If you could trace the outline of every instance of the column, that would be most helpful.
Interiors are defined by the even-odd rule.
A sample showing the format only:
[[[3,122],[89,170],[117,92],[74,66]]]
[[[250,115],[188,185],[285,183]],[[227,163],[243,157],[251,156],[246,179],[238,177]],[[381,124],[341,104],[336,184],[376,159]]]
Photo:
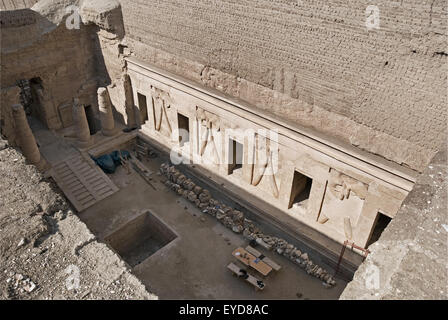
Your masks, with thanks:
[[[97,90],[98,96],[98,103],[99,107],[102,130],[103,135],[108,136],[113,136],[116,132],[115,127],[115,123],[112,110],[110,98],[107,88],[101,87]]]
[[[78,146],[81,148],[85,148],[90,145],[92,141],[89,127],[86,115],[84,106],[79,104],[79,100],[75,97],[73,100],[73,118],[75,125],[76,129],[76,133],[78,140]]]
[[[125,100],[125,109],[127,116],[127,125],[129,128],[136,127],[136,123],[134,98],[130,76],[126,73],[125,73],[122,78],[124,88]]]
[[[12,107],[13,111],[13,115],[15,123],[15,128],[21,150],[28,162],[36,166],[40,170],[44,169],[47,164],[45,160],[41,155],[34,136],[28,123],[24,109],[21,104],[17,104]]]

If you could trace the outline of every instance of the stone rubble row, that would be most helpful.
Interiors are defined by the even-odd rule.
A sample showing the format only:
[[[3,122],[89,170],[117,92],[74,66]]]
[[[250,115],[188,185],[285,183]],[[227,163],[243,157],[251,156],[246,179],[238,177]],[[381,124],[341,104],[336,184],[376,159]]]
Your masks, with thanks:
[[[168,163],[163,163],[160,168],[160,173],[168,178],[165,184],[170,189],[194,204],[203,212],[215,217],[222,224],[236,233],[242,233],[244,237],[251,241],[253,240],[267,249],[275,251],[277,254],[282,255],[289,259],[303,269],[309,274],[323,281],[324,286],[331,287],[336,284],[334,278],[323,268],[314,263],[309,257],[307,253],[302,252],[294,246],[283,239],[265,234],[250,220],[244,217],[243,213],[228,206],[212,198],[209,191],[198,186],[173,166]]]

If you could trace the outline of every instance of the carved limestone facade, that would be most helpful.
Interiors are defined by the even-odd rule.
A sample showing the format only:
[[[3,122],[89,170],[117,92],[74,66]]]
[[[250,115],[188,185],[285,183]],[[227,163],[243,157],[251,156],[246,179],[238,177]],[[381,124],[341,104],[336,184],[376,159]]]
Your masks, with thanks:
[[[363,248],[367,246],[380,213],[393,218],[405,197],[412,188],[415,177],[414,172],[345,146],[315,135],[310,131],[283,123],[250,107],[216,92],[211,92],[203,87],[133,58],[127,58],[127,66],[135,101],[139,101],[138,109],[147,107],[148,120],[142,124],[140,133],[175,155],[182,154],[185,163],[192,163],[215,181],[227,181],[244,193],[239,195],[273,217],[290,224],[298,230],[303,223],[340,243],[350,239]],[[187,132],[187,137],[181,137],[180,131]]]

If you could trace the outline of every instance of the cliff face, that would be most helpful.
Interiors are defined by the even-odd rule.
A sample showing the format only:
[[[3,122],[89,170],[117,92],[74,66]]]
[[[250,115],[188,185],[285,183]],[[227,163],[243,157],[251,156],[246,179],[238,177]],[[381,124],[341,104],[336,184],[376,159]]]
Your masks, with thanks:
[[[368,30],[366,26],[368,1],[294,1],[288,0],[266,1],[254,0],[194,1],[172,0],[121,0],[127,41],[130,48],[138,58],[249,102],[263,110],[280,116],[299,126],[310,127],[363,149],[414,169],[423,170],[445,137],[447,116],[445,91],[447,51],[444,38],[448,21],[446,2],[413,0],[400,3],[386,2],[379,5],[380,28]]]
[[[35,71],[43,60],[47,67],[56,64],[61,67],[51,69],[62,75],[67,72],[63,61],[57,60],[62,56],[76,68],[81,77],[69,79],[77,90],[95,77],[104,85],[112,85],[111,98],[115,104],[121,105],[119,86],[124,65],[121,56],[123,48],[140,59],[250,103],[262,110],[287,120],[297,127],[305,127],[421,172],[436,152],[446,134],[447,111],[445,90],[447,83],[447,51],[445,39],[448,19],[446,1],[414,0],[398,4],[393,2],[379,5],[379,29],[370,29],[366,26],[373,13],[366,10],[370,3],[366,0],[335,1],[249,0],[239,1],[129,0],[113,1],[73,0],[42,0],[25,2],[3,1],[0,7],[31,7],[38,15],[36,24],[4,29],[2,35],[3,43],[7,45],[3,52],[2,74],[4,79],[15,79],[19,76],[29,76],[26,70],[14,75],[14,64],[38,63],[30,71]],[[67,6],[78,6],[83,26],[78,30],[64,30]],[[66,86],[59,91],[70,98],[77,93]],[[10,40],[20,39],[12,49],[19,59],[8,56],[11,52]],[[62,98],[56,97],[55,104],[64,105]],[[58,78],[56,85],[68,82]],[[45,51],[46,55],[41,53],[36,46]],[[88,39],[94,33],[94,42]],[[35,56],[26,53],[37,51]],[[38,44],[31,44],[37,38]]]
[[[447,199],[448,192],[447,188],[448,174],[446,142],[441,150],[434,158],[428,167],[418,179],[414,188],[407,197],[398,213],[383,233],[379,240],[369,248],[372,252],[358,270],[355,275],[353,281],[349,283],[340,299],[448,299],[448,251],[447,238],[448,234]]]

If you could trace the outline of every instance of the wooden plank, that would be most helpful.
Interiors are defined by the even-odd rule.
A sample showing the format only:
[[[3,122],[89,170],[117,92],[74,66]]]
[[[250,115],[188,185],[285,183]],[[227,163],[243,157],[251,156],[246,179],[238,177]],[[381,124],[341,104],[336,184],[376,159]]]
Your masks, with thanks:
[[[272,267],[271,267],[244,249],[242,248],[238,248],[233,251],[232,255],[238,259],[240,261],[246,265],[251,267],[257,271],[264,276],[266,276],[272,271]]]
[[[119,190],[117,186],[96,166],[92,167],[87,160],[80,156],[76,156],[54,165],[53,176],[56,182],[73,205],[78,211],[82,211],[100,201],[113,194]]]
[[[273,270],[278,271],[281,269],[281,266],[279,265],[269,258],[263,255],[259,251],[254,248],[250,246],[247,246],[246,249],[248,252],[252,254],[256,257],[260,259],[272,268]]]

